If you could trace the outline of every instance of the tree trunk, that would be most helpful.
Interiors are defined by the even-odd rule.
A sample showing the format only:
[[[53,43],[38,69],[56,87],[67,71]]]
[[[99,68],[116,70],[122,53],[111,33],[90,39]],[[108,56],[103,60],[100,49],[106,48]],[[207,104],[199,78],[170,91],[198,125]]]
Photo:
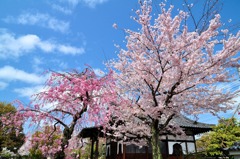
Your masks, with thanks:
[[[155,122],[154,120],[151,130],[152,135],[151,139],[152,151],[153,159],[163,159],[162,156],[160,146],[159,134],[158,129],[158,120],[156,120]]]
[[[65,159],[65,155],[64,151],[60,151],[58,152],[54,155],[54,159]]]
[[[69,128],[65,127],[63,131],[63,136],[61,146],[61,151],[57,152],[55,159],[65,159],[66,156],[64,150],[65,152],[65,150],[69,143],[69,139],[71,139],[71,137],[73,130],[73,126]]]

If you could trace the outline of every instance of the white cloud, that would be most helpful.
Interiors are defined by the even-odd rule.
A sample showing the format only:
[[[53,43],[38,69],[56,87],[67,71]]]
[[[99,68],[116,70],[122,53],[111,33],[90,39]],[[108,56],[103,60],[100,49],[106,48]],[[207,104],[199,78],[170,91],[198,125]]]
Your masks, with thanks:
[[[68,15],[72,14],[75,8],[80,4],[82,4],[86,6],[91,8],[95,8],[96,6],[96,5],[104,3],[108,1],[109,0],[57,0],[61,3],[57,4],[51,4],[52,9],[53,9],[62,13]]]
[[[40,73],[44,72],[44,69],[41,67],[39,67],[45,63],[42,61],[46,61],[42,58],[40,57],[34,57],[31,63],[33,70],[34,68],[34,72],[36,72]]]
[[[81,0],[90,7],[93,8],[97,5],[100,4],[107,2],[109,0]]]
[[[71,46],[66,44],[60,44],[56,42],[39,39],[41,38],[36,35],[30,34],[24,35],[17,37],[13,34],[3,30],[0,30],[0,58],[18,57],[30,52],[36,49],[39,49],[44,52],[57,52],[65,54],[70,54],[72,55],[81,54],[85,51],[83,47],[78,48],[78,47]]]
[[[43,64],[43,62],[41,58],[35,57],[33,59],[33,63],[37,64],[38,65]]]
[[[92,70],[94,71],[94,72],[97,76],[102,77],[105,75],[105,72],[98,68]]]
[[[38,94],[38,93],[47,91],[47,88],[43,85],[38,85],[36,86],[30,87],[26,87],[14,89],[14,93],[15,92],[21,97],[25,97],[31,100],[32,100],[32,104],[37,104],[37,102],[42,102],[38,100],[36,101],[34,101],[35,96],[34,95]],[[50,103],[45,103],[43,107],[41,107],[41,110],[50,110],[55,108],[58,103],[56,102],[48,102]]]
[[[25,13],[18,16],[19,17],[8,16],[7,18],[3,19],[6,22],[11,23],[15,23],[25,25],[35,25],[46,28],[56,31],[64,33],[68,31],[69,29],[69,22],[64,21],[56,19],[56,18],[51,16],[47,14],[38,13],[34,14],[29,13]]]
[[[0,90],[1,90],[5,89],[8,85],[9,84],[5,82],[1,82],[0,80]]]
[[[67,63],[65,62],[60,62],[59,65],[59,67],[63,69],[67,69],[69,67]]]
[[[83,53],[84,52],[84,48],[78,48],[66,45],[58,45],[57,50],[65,54],[70,54]]]
[[[45,90],[43,85],[39,85],[37,86],[30,87],[18,88],[14,89],[14,93],[15,92],[19,94],[19,96],[24,97],[29,97],[27,98],[31,99],[31,96],[37,93],[42,92]]]
[[[81,0],[61,0],[62,2],[66,2],[73,8],[77,6]]]
[[[73,9],[75,7],[80,3],[86,4],[88,7],[95,8],[96,5],[104,3],[108,1],[109,0],[61,0],[65,2],[67,2]]]
[[[45,52],[52,52],[56,47],[54,43],[47,41],[42,41],[38,43],[39,48],[41,49]]]
[[[54,9],[67,15],[68,15],[72,14],[72,10],[61,6],[59,5],[53,4],[52,7]]]
[[[1,68],[0,69],[0,78],[1,80],[12,81],[21,81],[26,83],[35,84],[39,84],[44,82],[45,81],[45,77],[37,75],[38,74],[28,73],[26,72],[12,67],[10,66],[5,66]]]

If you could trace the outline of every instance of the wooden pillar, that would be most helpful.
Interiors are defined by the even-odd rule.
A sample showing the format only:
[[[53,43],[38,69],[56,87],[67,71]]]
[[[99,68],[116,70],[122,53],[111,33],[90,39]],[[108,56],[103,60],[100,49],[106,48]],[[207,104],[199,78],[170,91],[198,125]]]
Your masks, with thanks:
[[[127,145],[123,144],[123,158],[121,159],[126,159],[126,146]]]
[[[99,153],[98,149],[99,145],[99,141],[97,137],[96,141],[95,154],[95,159],[98,159]]]
[[[187,154],[186,155],[190,154],[189,153],[187,141],[185,141],[186,152]]]
[[[93,157],[94,145],[94,140],[95,139],[91,138],[92,142],[91,147],[91,159],[95,159]]]
[[[193,133],[193,137],[195,149],[195,153],[197,153],[197,149],[195,136]]]
[[[148,146],[145,147],[146,159],[148,159]]]

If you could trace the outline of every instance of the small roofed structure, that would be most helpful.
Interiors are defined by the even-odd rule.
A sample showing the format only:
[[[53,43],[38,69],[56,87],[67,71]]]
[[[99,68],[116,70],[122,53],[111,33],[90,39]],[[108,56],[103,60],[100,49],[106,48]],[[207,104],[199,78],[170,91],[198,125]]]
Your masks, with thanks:
[[[82,130],[79,135],[79,137],[86,138],[91,138],[104,137],[104,133],[102,132],[103,128],[102,126],[97,126],[99,127],[90,127],[82,129]]]
[[[234,159],[240,159],[240,141],[236,142],[235,142],[231,147],[227,149],[229,153],[229,155],[233,156]]]
[[[195,121],[183,116],[180,116],[173,118],[170,124],[173,123],[177,124],[185,131],[186,137],[175,136],[168,134],[161,136],[159,141],[161,149],[162,154],[164,159],[175,159],[175,152],[180,151],[173,148],[179,147],[182,152],[183,156],[192,153],[196,153],[196,146],[195,135],[210,131],[214,125],[202,123]],[[96,142],[96,151],[97,151],[97,145],[98,137],[106,137],[106,159],[152,159],[152,153],[151,145],[147,146],[141,147],[134,145],[124,145],[121,141],[117,142],[106,136],[104,134],[102,131],[104,129],[101,127],[93,127],[91,128],[86,128],[81,131],[80,137],[85,138],[91,138],[92,142],[92,154],[93,150],[94,142]],[[96,157],[98,152],[95,151]],[[93,159],[93,155],[91,155],[91,159]]]
[[[82,138],[90,138],[91,142],[91,159],[93,159],[94,149],[94,144],[95,146],[95,158],[97,159],[99,154],[98,148],[99,138],[100,137],[104,137],[103,128],[104,127],[101,126],[97,127],[91,127],[82,129],[82,130],[78,136]]]

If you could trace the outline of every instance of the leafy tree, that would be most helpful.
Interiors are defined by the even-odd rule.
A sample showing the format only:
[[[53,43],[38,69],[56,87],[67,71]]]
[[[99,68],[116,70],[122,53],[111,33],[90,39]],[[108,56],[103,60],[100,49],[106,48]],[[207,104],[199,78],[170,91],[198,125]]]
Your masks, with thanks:
[[[24,141],[24,135],[22,131],[22,126],[21,124],[18,128],[11,124],[8,124],[6,125],[0,121],[0,150],[1,152],[3,148],[6,148],[11,151],[15,153],[17,153],[18,149],[23,145]],[[1,117],[5,115],[11,114],[16,112],[16,111],[15,107],[10,104],[4,103],[5,102],[0,102],[0,117]],[[20,131],[21,132],[17,135],[16,136],[16,131]]]
[[[61,132],[60,127],[45,126],[42,131],[38,131],[36,132],[32,135],[29,147],[31,147],[30,152],[30,157],[33,158],[44,158],[44,156],[53,157],[54,157],[56,151],[58,151],[62,148],[60,147],[61,143]],[[54,130],[55,129],[57,130]]]
[[[58,159],[64,158],[70,155],[72,143],[70,145],[69,142],[76,142],[77,139],[71,140],[74,136],[77,133],[85,126],[89,124],[100,124],[104,125],[108,120],[108,114],[106,109],[115,96],[113,94],[114,92],[110,89],[114,83],[111,72],[103,77],[97,77],[93,70],[89,67],[82,72],[75,71],[63,73],[52,72],[50,77],[46,83],[46,90],[35,95],[35,99],[30,105],[24,106],[19,100],[15,103],[18,108],[16,113],[13,114],[9,117],[13,120],[9,121],[7,117],[2,117],[2,121],[5,123],[12,123],[16,126],[20,126],[24,123],[29,125],[31,129],[36,128],[40,125],[44,125],[53,126],[52,132],[45,135],[41,138],[42,142],[47,140],[52,141],[51,138],[54,137],[52,134],[58,130],[61,130],[61,141],[59,144],[60,148],[52,149],[48,149],[43,144],[43,148],[51,154],[56,153]]]
[[[92,145],[91,140],[87,140],[84,145],[81,152],[81,157],[79,158],[83,159],[87,159],[91,157],[91,147]],[[105,143],[106,145],[106,140],[102,138],[100,138],[99,141],[98,151],[99,155],[98,154],[98,159],[104,159],[106,158],[105,154],[106,152],[106,148]],[[94,152],[96,151],[96,147],[94,147]],[[96,158],[95,156],[95,152],[94,154],[94,158]]]
[[[198,151],[203,151],[206,155],[215,156],[220,156],[224,155],[223,153],[223,149],[228,148],[233,145],[234,142],[239,141],[240,141],[240,122],[235,118],[230,118],[228,119],[223,119],[219,120],[219,124],[214,127],[213,126],[213,131],[203,135],[198,141],[197,139],[197,145]]]
[[[81,152],[81,157],[82,159],[86,159],[91,157],[91,144],[90,139],[85,145],[83,148],[82,152],[81,150],[82,154]]]
[[[226,30],[221,30],[220,14],[218,14],[210,21],[208,26],[201,33],[196,30],[190,31],[185,21],[187,17],[187,13],[181,11],[175,16],[172,15],[173,6],[166,10],[164,3],[160,4],[161,12],[158,16],[152,14],[152,6],[151,1],[146,0],[141,3],[140,9],[136,11],[137,16],[133,19],[139,24],[140,29],[137,31],[126,29],[126,48],[119,51],[118,59],[110,61],[110,65],[116,70],[115,76],[118,80],[116,89],[119,94],[119,102],[115,102],[116,107],[111,107],[113,120],[108,124],[112,129],[112,136],[120,140],[124,139],[125,142],[130,142],[139,145],[152,144],[153,159],[162,159],[161,150],[159,144],[159,136],[168,133],[179,135],[183,134],[182,130],[179,126],[172,122],[173,118],[182,114],[193,115],[209,112],[214,114],[220,111],[225,111],[229,109],[234,105],[230,100],[237,96],[237,92],[230,92],[217,89],[216,84],[220,82],[228,82],[236,79],[237,75],[231,75],[230,71],[236,71],[234,67],[239,66],[239,57],[234,56],[240,51],[240,32],[235,35],[229,35]],[[225,38],[218,37],[223,31]],[[113,25],[116,29],[116,24]]]
[[[41,150],[38,149],[34,147],[33,148],[29,150],[29,155],[28,156],[32,159],[46,159],[46,157],[44,157],[44,156],[41,151]]]

